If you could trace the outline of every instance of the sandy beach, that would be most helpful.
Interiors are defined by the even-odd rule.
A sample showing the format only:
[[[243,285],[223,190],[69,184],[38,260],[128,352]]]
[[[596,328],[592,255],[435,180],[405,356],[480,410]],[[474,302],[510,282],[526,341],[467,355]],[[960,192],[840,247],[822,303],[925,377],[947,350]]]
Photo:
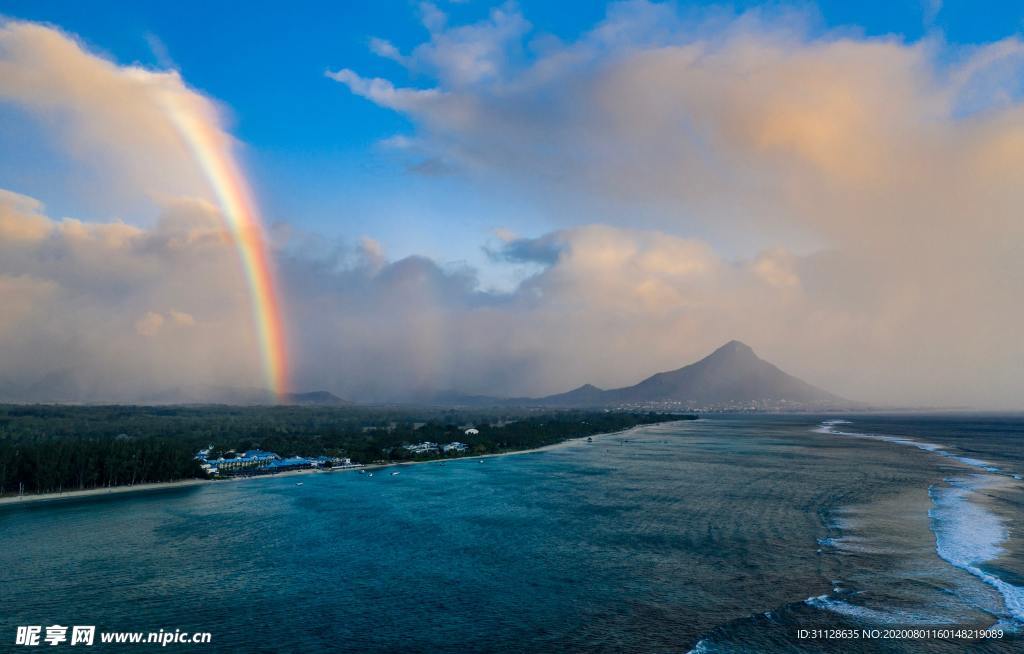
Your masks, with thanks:
[[[58,493],[29,494],[18,496],[10,496],[0,497],[0,506],[26,504],[44,502],[101,497],[131,493],[136,493],[166,490],[212,483],[217,480],[203,479],[190,479],[170,482],[160,482],[69,491]]]
[[[161,491],[208,484],[251,481],[309,474],[329,474],[403,466],[430,464],[469,459],[479,459],[535,453],[568,446],[576,442],[585,441],[585,437],[566,440],[538,448],[463,457],[452,459],[438,459],[374,464],[329,470],[313,469],[304,469],[265,475],[257,475],[216,479],[194,479],[165,482],[148,483],[52,493],[47,493],[0,497],[0,507],[55,502],[65,500],[78,500],[136,493]],[[630,431],[626,431],[595,435],[591,438],[612,436]]]

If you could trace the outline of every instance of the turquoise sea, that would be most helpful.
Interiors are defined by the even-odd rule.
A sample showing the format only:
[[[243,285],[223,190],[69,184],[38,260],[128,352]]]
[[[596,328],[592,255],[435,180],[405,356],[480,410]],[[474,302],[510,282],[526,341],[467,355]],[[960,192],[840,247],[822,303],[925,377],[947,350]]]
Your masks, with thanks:
[[[14,644],[17,625],[96,625],[98,631],[204,631],[213,634],[208,646],[95,645],[83,651],[314,652],[1024,652],[1024,416],[938,415],[769,416],[725,416],[647,427],[537,453],[377,470],[375,475],[340,472],[231,482],[105,499],[0,508],[0,651],[30,651]],[[1000,639],[913,637],[924,630],[1000,629]]]

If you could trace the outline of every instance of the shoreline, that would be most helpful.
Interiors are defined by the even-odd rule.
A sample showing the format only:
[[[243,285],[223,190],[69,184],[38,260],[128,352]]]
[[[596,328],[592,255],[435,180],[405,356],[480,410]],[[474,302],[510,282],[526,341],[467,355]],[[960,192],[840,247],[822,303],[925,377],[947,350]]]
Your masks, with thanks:
[[[324,474],[353,472],[359,470],[374,470],[383,468],[490,458],[535,453],[561,448],[577,442],[583,442],[589,437],[585,436],[565,440],[535,448],[453,458],[366,464],[361,466],[328,470],[315,468],[295,470],[272,474],[243,476],[220,479],[190,479],[68,491],[57,493],[45,493],[0,497],[0,508],[33,504],[43,504],[71,500],[88,499],[175,489],[212,484],[257,480],[318,473]],[[623,430],[591,435],[589,438],[601,438],[625,433],[646,425],[639,425]]]
[[[197,478],[164,482],[154,482],[138,484],[67,491],[56,493],[45,493],[0,497],[0,507],[18,505],[51,502],[63,500],[82,499],[101,497],[131,493],[140,493],[188,487],[211,483],[216,480]]]

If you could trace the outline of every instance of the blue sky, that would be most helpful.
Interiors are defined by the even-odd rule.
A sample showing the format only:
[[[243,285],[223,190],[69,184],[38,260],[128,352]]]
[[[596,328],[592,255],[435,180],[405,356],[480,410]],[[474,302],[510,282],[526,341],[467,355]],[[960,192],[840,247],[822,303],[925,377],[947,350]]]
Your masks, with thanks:
[[[369,38],[384,37],[405,51],[427,38],[416,3],[400,0],[365,2],[250,2],[243,5],[231,2],[71,2],[6,0],[0,3],[0,15],[50,23],[83,39],[88,47],[120,63],[179,69],[189,85],[222,102],[233,117],[233,133],[247,145],[246,161],[269,222],[283,221],[301,229],[347,240],[366,234],[381,240],[391,254],[425,253],[444,260],[483,263],[478,248],[494,228],[502,226],[535,235],[566,219],[551,220],[552,208],[511,192],[476,186],[458,178],[412,175],[404,162],[377,147],[379,140],[412,131],[407,118],[358,97],[324,76],[325,70],[344,67],[420,86],[430,86],[433,80],[407,76],[400,67],[369,52]],[[1014,3],[992,2],[980,10],[977,2],[949,0],[940,5],[920,0],[896,1],[793,3],[712,5],[717,10],[738,13],[756,6],[771,12],[794,7],[807,16],[813,31],[841,30],[869,36],[894,34],[909,42],[936,33],[955,44],[991,41],[1021,31],[1023,10]],[[0,185],[42,198],[56,214],[101,219],[117,209],[75,196],[72,182],[59,191],[39,170],[60,171],[66,162],[33,139],[31,121],[12,121],[4,137],[21,156],[0,158]],[[570,42],[602,19],[607,8],[596,2],[540,2],[525,0],[518,5],[536,34],[551,34]],[[489,2],[441,3],[452,24],[476,22],[486,15]],[[680,3],[681,13],[708,11],[705,3]]]

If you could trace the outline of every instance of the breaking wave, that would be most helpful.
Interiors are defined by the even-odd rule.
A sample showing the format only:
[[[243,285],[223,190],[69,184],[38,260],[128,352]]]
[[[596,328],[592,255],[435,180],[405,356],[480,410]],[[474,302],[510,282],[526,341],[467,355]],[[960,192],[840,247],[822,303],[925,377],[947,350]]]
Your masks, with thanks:
[[[813,432],[869,439],[913,447],[960,463],[977,471],[964,476],[946,479],[944,485],[934,485],[928,490],[933,504],[929,511],[930,527],[935,537],[937,554],[942,560],[976,577],[999,592],[1003,600],[1006,618],[1017,627],[1024,625],[1024,588],[1011,584],[998,576],[984,570],[981,566],[999,557],[1004,551],[1002,545],[1008,537],[1008,530],[1002,518],[977,501],[980,491],[1016,483],[1020,475],[1006,473],[989,462],[957,454],[947,446],[899,436],[844,431],[837,426],[851,423],[845,420],[827,420]],[[824,595],[807,599],[806,603],[815,607],[879,622],[886,615],[878,611],[857,606]]]

